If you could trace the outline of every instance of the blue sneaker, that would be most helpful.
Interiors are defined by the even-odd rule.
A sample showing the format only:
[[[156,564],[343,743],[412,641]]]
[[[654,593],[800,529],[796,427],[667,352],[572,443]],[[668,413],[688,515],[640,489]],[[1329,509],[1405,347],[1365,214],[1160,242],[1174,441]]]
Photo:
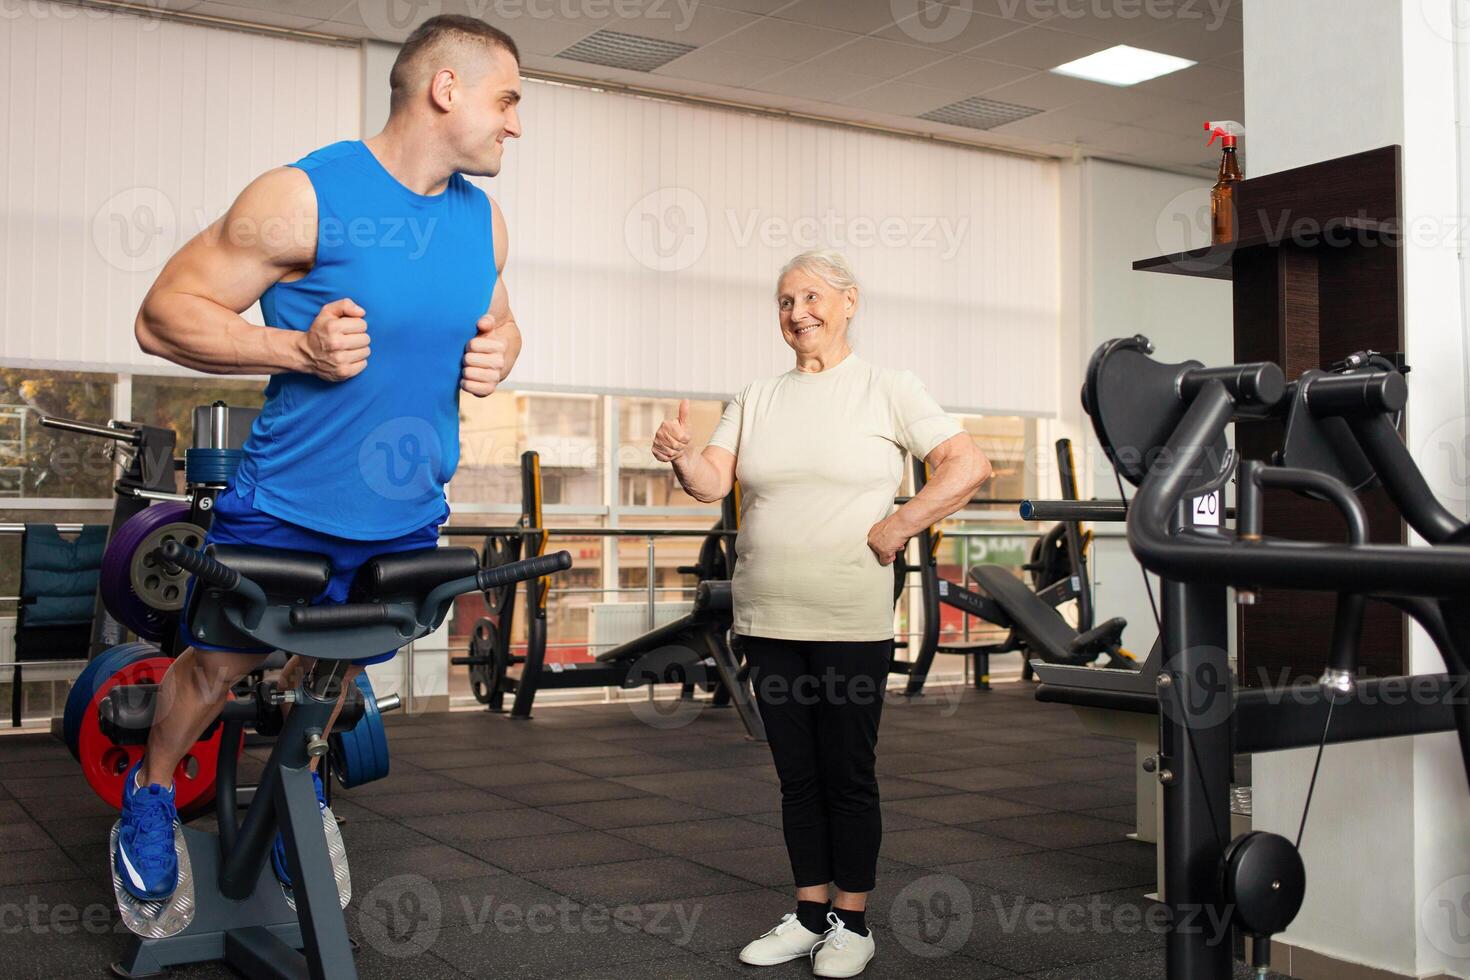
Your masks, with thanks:
[[[178,885],[178,863],[175,848],[175,827],[177,820],[174,789],[154,784],[145,788],[137,785],[140,761],[126,775],[116,854],[114,864],[124,886],[135,898],[145,902],[164,901],[172,895]]]
[[[293,887],[289,870],[285,844],[283,835],[278,832],[272,851],[272,864],[279,881],[287,888]],[[325,810],[327,806],[322,779],[317,772],[313,770],[312,777],[320,810]]]

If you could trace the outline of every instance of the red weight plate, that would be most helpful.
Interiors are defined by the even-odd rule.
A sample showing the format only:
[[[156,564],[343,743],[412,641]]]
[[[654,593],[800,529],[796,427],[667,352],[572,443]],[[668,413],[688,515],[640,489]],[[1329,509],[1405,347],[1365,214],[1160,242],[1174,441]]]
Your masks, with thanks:
[[[115,687],[122,685],[159,683],[172,662],[167,656],[155,656],[130,663],[113,674],[98,688],[82,719],[78,740],[78,755],[85,777],[96,793],[112,807],[120,809],[125,775],[144,754],[143,745],[117,745],[101,731],[98,715],[101,700]],[[224,728],[220,725],[207,737],[196,743],[174,771],[175,806],[183,818],[188,818],[207,810],[213,803],[219,748]]]

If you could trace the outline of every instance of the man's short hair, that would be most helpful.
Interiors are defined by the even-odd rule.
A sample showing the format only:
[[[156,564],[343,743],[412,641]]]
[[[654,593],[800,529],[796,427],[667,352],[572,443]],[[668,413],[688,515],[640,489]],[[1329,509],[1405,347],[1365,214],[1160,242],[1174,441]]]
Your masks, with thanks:
[[[516,44],[508,34],[476,18],[459,15],[439,15],[427,20],[412,32],[401,48],[390,72],[390,109],[397,109],[410,94],[409,88],[413,81],[413,67],[419,57],[442,43],[455,41],[479,43],[490,49],[498,49],[507,53],[519,64],[520,56]]]

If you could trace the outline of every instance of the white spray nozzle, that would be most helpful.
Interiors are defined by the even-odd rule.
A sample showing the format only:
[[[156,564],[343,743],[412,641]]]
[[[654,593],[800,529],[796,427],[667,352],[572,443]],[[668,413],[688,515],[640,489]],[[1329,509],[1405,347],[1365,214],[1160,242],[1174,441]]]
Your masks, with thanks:
[[[1228,120],[1219,121],[1205,121],[1204,130],[1212,134],[1207,145],[1212,145],[1217,138],[1224,136],[1239,137],[1245,135],[1245,127],[1239,122]]]

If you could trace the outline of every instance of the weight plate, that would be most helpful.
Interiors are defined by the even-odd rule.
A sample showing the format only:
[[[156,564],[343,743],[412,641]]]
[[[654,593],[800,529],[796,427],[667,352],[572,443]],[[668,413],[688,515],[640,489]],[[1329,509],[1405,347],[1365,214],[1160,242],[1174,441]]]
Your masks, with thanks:
[[[491,619],[483,618],[475,625],[470,644],[470,656],[482,662],[470,665],[470,690],[479,703],[490,705],[497,692],[503,690],[509,663],[509,651],[502,648],[498,625]]]
[[[501,567],[515,561],[515,549],[510,537],[497,535],[487,537],[482,560],[483,567],[492,568]],[[493,615],[500,615],[509,605],[514,597],[516,586],[512,584],[484,592],[488,611]]]
[[[125,521],[110,537],[104,555],[99,577],[99,589],[106,608],[120,623],[143,639],[155,641],[161,639],[169,616],[168,611],[151,608],[133,588],[133,567],[142,545],[156,532],[169,525],[185,522],[189,509],[187,505],[179,502],[164,502],[149,507]]]
[[[134,642],[114,646],[105,650],[85,666],[73,683],[68,694],[63,713],[63,739],[74,758],[78,758],[78,738],[83,718],[97,691],[124,660],[140,652],[157,653],[158,649],[154,644],[143,642]]]
[[[130,570],[130,578],[133,591],[150,609],[167,612],[176,612],[184,607],[189,573],[183,569],[154,558],[152,552],[173,540],[191,549],[202,549],[205,532],[195,524],[185,521],[163,525],[146,536],[135,550]]]
[[[389,757],[386,732],[370,681],[365,673],[357,675],[356,682],[364,698],[363,714],[355,726],[349,730],[333,734],[330,740],[333,756],[333,768],[343,788],[350,788],[385,777],[389,770]]]
[[[158,684],[173,660],[149,648],[117,655],[112,662],[113,670],[101,677],[81,719],[77,739],[77,755],[85,777],[99,797],[112,807],[120,809],[125,775],[143,756],[144,745],[117,745],[101,731],[99,710],[102,699],[119,685]],[[213,804],[220,744],[223,736],[223,726],[219,725],[206,737],[195,743],[176,768],[174,774],[175,804],[182,818],[187,819],[208,810]],[[236,751],[243,749],[243,738]]]

